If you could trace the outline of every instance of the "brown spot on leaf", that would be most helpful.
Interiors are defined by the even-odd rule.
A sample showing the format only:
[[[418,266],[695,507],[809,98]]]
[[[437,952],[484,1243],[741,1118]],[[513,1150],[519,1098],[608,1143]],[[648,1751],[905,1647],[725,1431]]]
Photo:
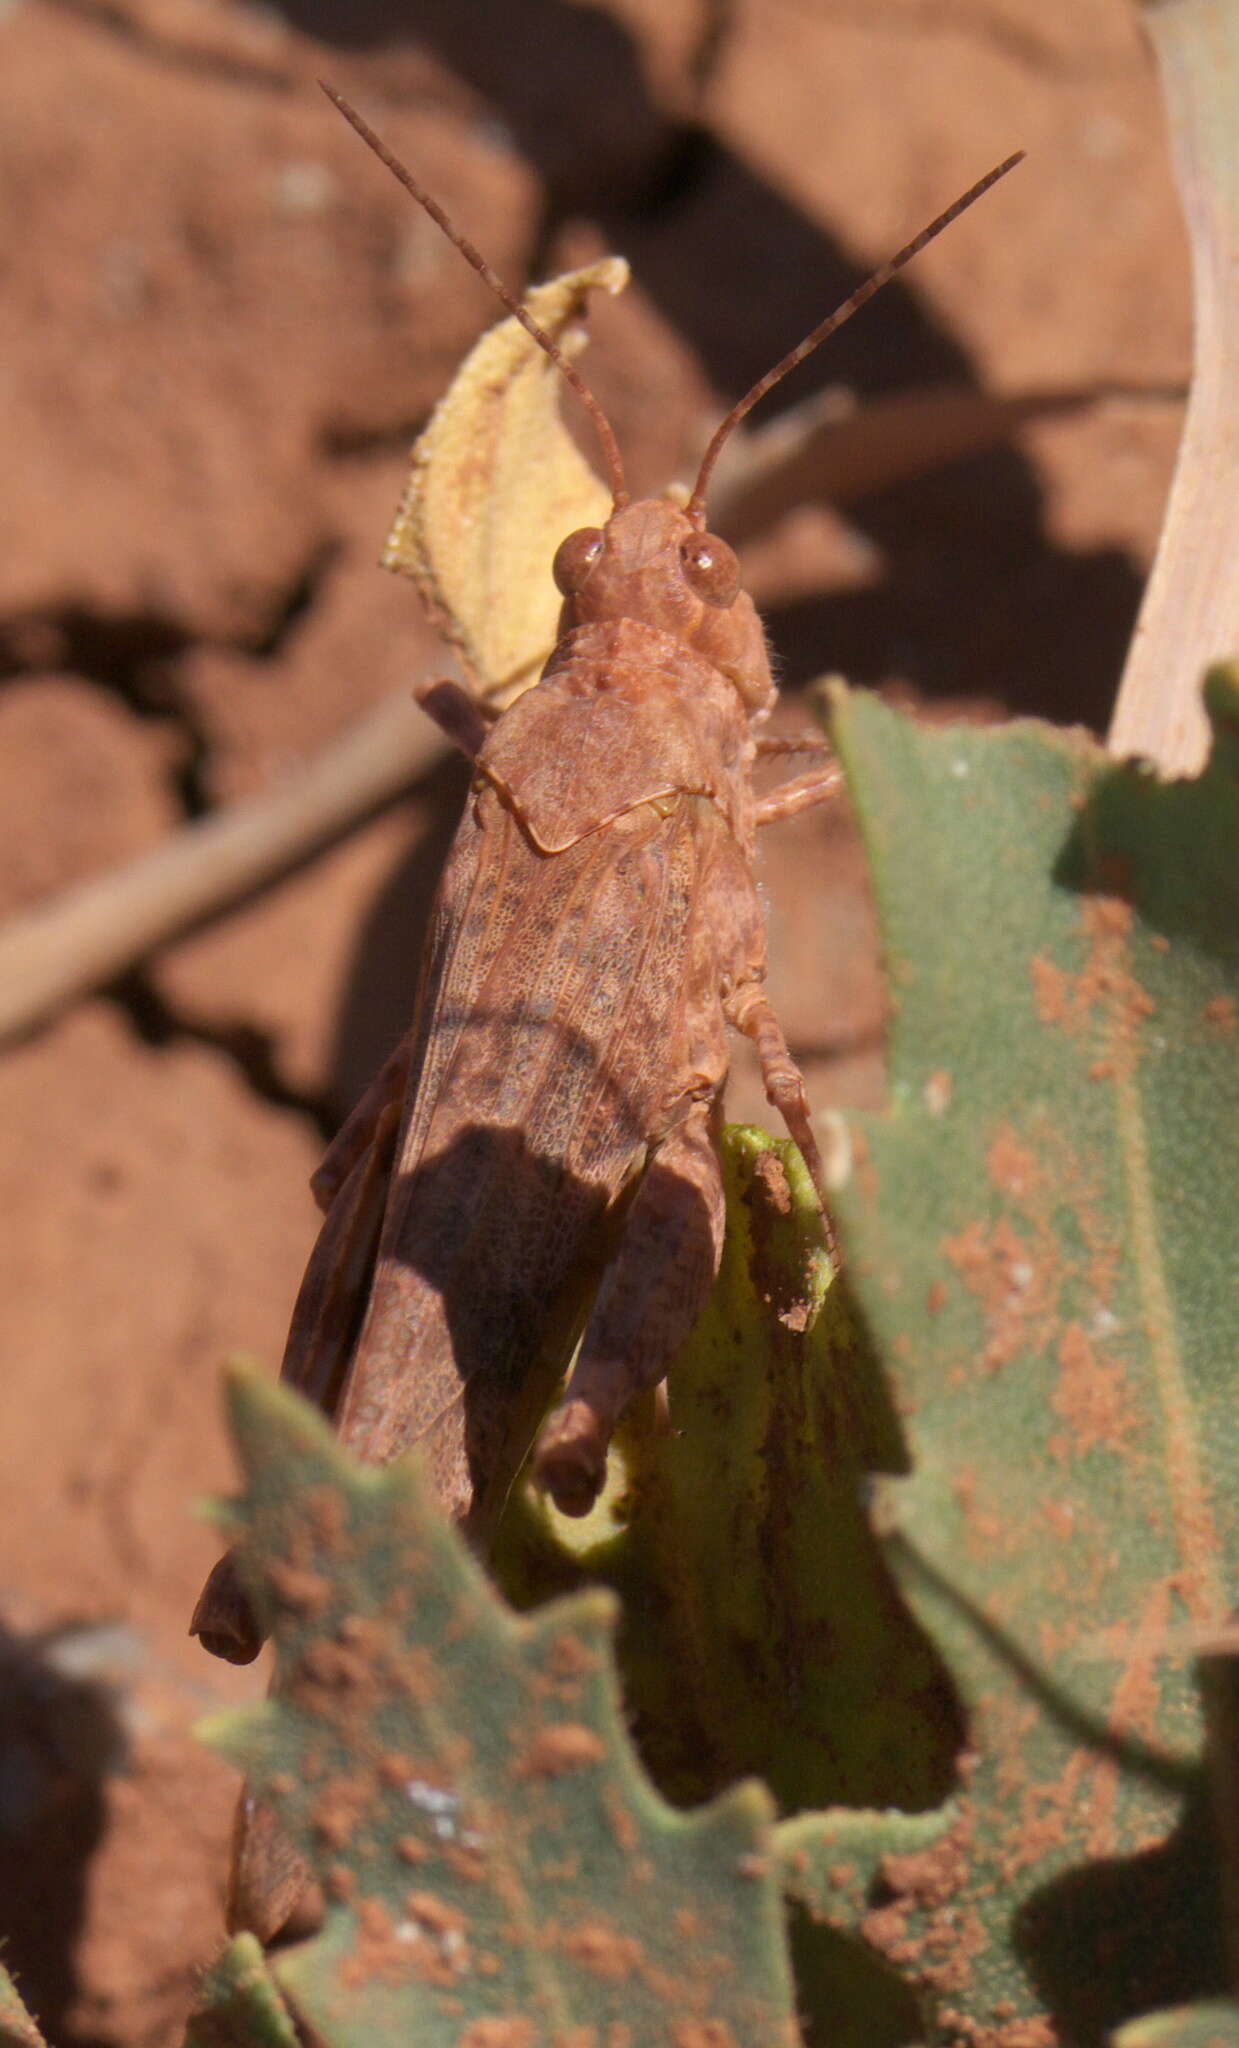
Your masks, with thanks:
[[[673,2024],[671,2037],[673,2048],[736,2048],[736,2039],[730,2027],[722,2020],[706,2020],[684,2019]]]
[[[1235,998],[1228,994],[1221,994],[1209,1000],[1204,1006],[1203,1015],[1206,1028],[1219,1037],[1234,1037],[1239,1020]]]

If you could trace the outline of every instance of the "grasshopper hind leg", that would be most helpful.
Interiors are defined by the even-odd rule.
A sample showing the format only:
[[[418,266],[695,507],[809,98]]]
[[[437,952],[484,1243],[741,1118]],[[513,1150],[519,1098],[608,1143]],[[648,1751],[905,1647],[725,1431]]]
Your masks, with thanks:
[[[633,1202],[619,1246],[604,1275],[563,1400],[545,1423],[534,1455],[534,1473],[563,1513],[584,1516],[596,1501],[605,1477],[607,1449],[616,1423],[635,1395],[661,1382],[673,1357],[692,1330],[718,1272],[725,1220],[722,1169],[716,1143],[717,1107],[714,1103],[697,1105],[655,1152]]]

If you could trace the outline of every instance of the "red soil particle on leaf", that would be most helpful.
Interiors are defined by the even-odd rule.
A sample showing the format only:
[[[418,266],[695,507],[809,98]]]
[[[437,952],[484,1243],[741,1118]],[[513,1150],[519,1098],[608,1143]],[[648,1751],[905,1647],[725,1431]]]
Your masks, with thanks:
[[[442,1845],[441,1853],[448,1866],[456,1876],[469,1883],[480,1883],[488,1873],[485,1859],[478,1849],[448,1842]]]
[[[524,2017],[512,2016],[483,2018],[472,2021],[459,2037],[458,2048],[532,2048],[536,2038],[534,2023]]]
[[[921,1850],[904,1854],[888,1854],[882,1858],[879,1866],[883,1881],[899,1896],[927,1906],[941,1905],[960,1890],[967,1876],[968,1864],[962,1830],[958,1827],[951,1830],[941,1841]]]
[[[431,1852],[429,1846],[416,1835],[406,1833],[399,1837],[395,1845],[396,1853],[402,1861],[414,1865],[426,1862]]]
[[[313,1615],[322,1611],[330,1601],[331,1589],[327,1580],[309,1568],[277,1560],[267,1560],[264,1568],[267,1581],[280,1604],[298,1614]]]
[[[1056,2032],[1050,2020],[1039,2017],[1012,2020],[987,2038],[982,2038],[977,2048],[1056,2048]]]
[[[559,1942],[565,1953],[596,1975],[608,1981],[618,1982],[630,1977],[641,1968],[644,1959],[641,1944],[635,1937],[623,1934],[603,1922],[588,1922],[563,1933]]]
[[[636,1847],[640,1839],[639,1823],[631,1810],[616,1790],[610,1787],[604,1795],[604,1806],[608,1822],[617,1845],[626,1853],[631,1853]]]
[[[1004,2024],[988,2026],[967,2013],[952,2007],[943,2006],[939,2009],[937,2017],[944,2038],[964,2044],[964,2048],[1055,2048],[1059,2037],[1050,2022],[1039,2016],[1012,2018]]]
[[[383,1622],[375,1616],[351,1613],[340,1618],[336,1633],[339,1639],[355,1649],[373,1654],[378,1652],[387,1640],[388,1632]]]
[[[1053,1535],[1062,1540],[1067,1540],[1074,1536],[1077,1524],[1076,1511],[1073,1503],[1057,1501],[1049,1496],[1040,1501],[1040,1511],[1043,1519]]]
[[[827,1874],[827,1880],[831,1887],[837,1890],[846,1890],[853,1885],[856,1877],[856,1867],[850,1864],[838,1864],[831,1867]]]
[[[380,1756],[377,1762],[378,1775],[384,1784],[395,1787],[401,1787],[420,1774],[417,1765],[408,1755],[400,1752],[389,1751]]]
[[[392,1660],[392,1675],[410,1698],[423,1707],[435,1701],[440,1693],[439,1677],[433,1652],[424,1646],[410,1645],[402,1648],[398,1657]]]
[[[1078,1322],[1069,1322],[1064,1329],[1056,1349],[1061,1374],[1051,1397],[1051,1406],[1067,1425],[1067,1436],[1054,1436],[1049,1444],[1052,1454],[1062,1460],[1103,1448],[1122,1454],[1139,1422],[1128,1400],[1125,1368],[1120,1361],[1100,1358],[1097,1348]]]
[[[312,1824],[319,1837],[331,1847],[341,1851],[349,1844],[359,1822],[372,1806],[372,1789],[367,1780],[333,1778],[327,1785],[316,1801],[311,1814]]]
[[[307,1645],[302,1655],[296,1675],[289,1687],[289,1694],[294,1697],[306,1681],[335,1690],[359,1689],[372,1683],[374,1675],[369,1658],[340,1643],[326,1639],[320,1639]]]
[[[566,1631],[553,1638],[548,1655],[548,1665],[553,1674],[560,1678],[579,1677],[595,1671],[597,1664],[597,1656],[575,1633]]]
[[[984,1311],[985,1339],[980,1365],[988,1374],[999,1370],[1025,1349],[1042,1349],[1052,1332],[1057,1286],[1056,1268],[1045,1256],[1046,1246],[1031,1244],[1005,1215],[989,1226],[977,1220],[964,1226],[955,1236],[944,1240],[941,1248]]]
[[[348,1865],[341,1863],[335,1863],[328,1869],[325,1879],[325,1888],[332,1899],[343,1903],[355,1898],[358,1882],[356,1872]]]
[[[1207,1001],[1202,1012],[1206,1027],[1217,1036],[1226,1038],[1233,1037],[1239,1024],[1239,1017],[1235,998],[1227,994],[1221,994]]]
[[[965,1538],[970,1554],[983,1557],[993,1555],[1018,1544],[1018,1534],[1000,1512],[983,1506],[978,1499],[979,1480],[975,1467],[969,1466],[961,1469],[952,1481],[952,1488],[964,1525]]]
[[[999,1126],[986,1152],[986,1167],[991,1183],[1003,1193],[1020,1201],[1026,1200],[1042,1179],[1041,1168],[1034,1152],[1009,1124]]]
[[[1131,970],[1127,952],[1134,919],[1131,904],[1118,895],[1089,897],[1082,907],[1081,920],[1089,952],[1082,971],[1072,975],[1041,955],[1031,961],[1034,1000],[1040,1021],[1059,1026],[1077,1037],[1090,1027],[1100,1025],[1108,1040],[1105,1056],[1092,1061],[1090,1069],[1096,1079],[1130,1072],[1138,1055],[1139,1029],[1155,1011],[1155,1003]]]
[[[305,1490],[299,1501],[300,1511],[311,1526],[321,1546],[329,1551],[339,1547],[346,1527],[347,1517],[345,1505],[338,1491],[330,1485],[323,1485]]]
[[[760,1154],[753,1164],[752,1181],[762,1200],[780,1216],[789,1216],[792,1211],[792,1195],[787,1173],[779,1156],[771,1150]]]
[[[556,1777],[600,1762],[606,1753],[606,1745],[598,1733],[581,1724],[562,1721],[543,1728],[529,1745],[515,1767],[516,1775],[523,1777]]]
[[[943,1115],[950,1105],[953,1095],[954,1083],[952,1074],[946,1070],[936,1070],[928,1076],[923,1088],[923,1100],[926,1108],[932,1115]]]
[[[1088,1752],[1079,1749],[1070,1756],[1058,1779],[1026,1786],[998,1863],[1003,1883],[1011,1884],[1022,1870],[1038,1866],[1064,1849],[1076,1825],[1085,1791],[1086,1774],[1092,1760]]]
[[[945,1282],[938,1280],[931,1284],[927,1291],[926,1298],[926,1312],[931,1315],[938,1315],[946,1305],[949,1295]]]
[[[433,1934],[461,1933],[467,1925],[465,1914],[434,1893],[419,1888],[406,1893],[405,1908],[411,1916],[420,1922]]]
[[[921,1958],[921,1942],[909,1936],[907,1912],[900,1905],[887,1905],[867,1913],[860,1922],[859,1931],[862,1939],[877,1952],[893,1964],[907,1966],[916,1964]]]
[[[384,1901],[371,1895],[360,1900],[357,1909],[359,1926],[367,1937],[382,1940],[390,1938],[394,1931],[394,1923],[390,1910]]]
[[[1043,955],[1034,955],[1030,963],[1034,1002],[1039,1021],[1047,1025],[1065,1023],[1069,1011],[1069,978],[1054,961]]]

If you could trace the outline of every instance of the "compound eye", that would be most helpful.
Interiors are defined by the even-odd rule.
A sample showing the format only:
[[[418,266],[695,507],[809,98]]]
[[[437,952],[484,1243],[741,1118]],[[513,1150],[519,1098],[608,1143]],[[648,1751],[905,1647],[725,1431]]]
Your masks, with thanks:
[[[569,534],[560,544],[553,559],[552,572],[556,586],[565,597],[574,595],[581,589],[592,569],[601,556],[603,544],[601,530],[586,527]]]
[[[740,591],[740,569],[736,556],[726,542],[711,534],[700,534],[684,542],[679,552],[686,578],[696,594],[707,603],[718,608],[729,608]]]

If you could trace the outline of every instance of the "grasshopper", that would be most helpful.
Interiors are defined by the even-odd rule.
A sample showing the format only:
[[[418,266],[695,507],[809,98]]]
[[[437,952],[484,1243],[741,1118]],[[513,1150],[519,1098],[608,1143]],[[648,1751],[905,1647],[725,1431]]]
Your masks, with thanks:
[[[688,501],[630,501],[615,433],[578,371],[357,113],[326,87],[346,117],[562,371],[590,414],[605,460],[613,508],[604,526],[569,533],[553,558],[562,604],[557,643],[538,683],[496,718],[455,682],[436,682],[416,694],[473,765],[472,788],[440,883],[411,1030],[335,1139],[312,1184],[326,1216],[295,1308],[282,1376],[316,1401],[361,1458],[380,1463],[419,1443],[445,1508],[483,1548],[534,1438],[533,1475],[567,1514],[585,1514],[599,1495],[613,1427],[636,1394],[659,1385],[697,1318],[718,1270],[725,1216],[718,1136],[731,1026],[755,1043],[769,1099],[799,1147],[824,1203],[824,1179],[802,1079],[765,992],[765,928],[753,870],[758,830],[831,796],[840,774],[830,761],[758,798],[751,777],[768,720],[776,695],[764,633],[731,548],[705,526],[705,493],[723,442],[753,405],[1018,160],[1018,154],[991,171],[859,287],[736,403],[713,435]],[[263,1634],[228,1555],[209,1578],[191,1623],[207,1649],[238,1663],[256,1656]],[[566,1389],[542,1422],[564,1358],[584,1326]]]

